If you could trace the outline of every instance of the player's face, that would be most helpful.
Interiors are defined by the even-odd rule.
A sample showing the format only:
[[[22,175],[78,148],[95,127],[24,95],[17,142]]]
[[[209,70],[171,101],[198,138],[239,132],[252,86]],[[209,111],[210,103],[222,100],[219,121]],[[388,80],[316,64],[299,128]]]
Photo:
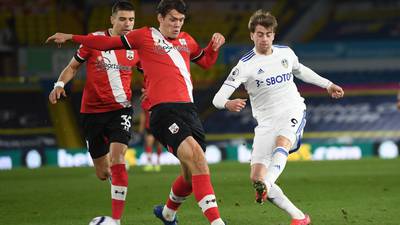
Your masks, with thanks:
[[[160,30],[163,35],[168,37],[171,38],[176,38],[179,34],[184,23],[185,18],[184,14],[178,12],[177,10],[173,9],[167,14],[163,18],[161,14],[158,14],[158,20],[160,24]]]
[[[135,20],[135,12],[133,11],[118,10],[115,14],[111,16],[111,23],[113,26],[113,34],[120,35],[124,35],[133,29]]]
[[[250,33],[251,40],[253,40],[255,47],[257,52],[261,54],[271,54],[272,52],[272,45],[275,35],[275,34],[272,28],[265,28],[264,26],[258,25],[257,25],[255,29],[254,33]]]

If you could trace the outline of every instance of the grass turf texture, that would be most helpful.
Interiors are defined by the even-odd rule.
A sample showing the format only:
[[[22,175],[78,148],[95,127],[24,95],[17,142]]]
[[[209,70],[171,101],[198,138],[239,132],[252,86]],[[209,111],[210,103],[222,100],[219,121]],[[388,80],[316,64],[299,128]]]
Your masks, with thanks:
[[[400,159],[392,160],[364,159],[359,161],[289,162],[283,174],[278,181],[280,186],[291,200],[305,212],[310,214],[314,225],[400,225]],[[102,215],[110,215],[110,186],[108,181],[102,182],[95,177],[93,168],[72,168],[68,169],[52,168],[42,168],[37,170],[17,169],[10,171],[0,171],[0,224],[26,225],[30,224],[45,225],[69,225],[88,224],[92,217]],[[270,203],[260,206],[254,203],[254,194],[249,179],[249,165],[232,162],[226,162],[211,166],[212,177],[222,217],[231,225],[290,225],[289,217]],[[129,170],[129,188],[126,209],[123,220],[123,225],[154,225],[161,224],[152,214],[153,205],[164,203],[169,193],[171,183],[179,171],[178,166],[164,166],[160,173],[144,173],[139,166]],[[193,194],[183,205],[178,213],[181,225],[204,225],[209,224],[195,203]]]

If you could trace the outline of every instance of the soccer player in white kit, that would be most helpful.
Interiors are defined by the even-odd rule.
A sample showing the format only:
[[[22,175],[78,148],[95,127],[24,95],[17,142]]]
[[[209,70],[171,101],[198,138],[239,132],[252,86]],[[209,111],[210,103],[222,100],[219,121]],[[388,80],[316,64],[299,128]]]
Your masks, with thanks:
[[[256,128],[251,159],[251,179],[256,192],[256,202],[263,204],[267,198],[271,202],[288,213],[292,218],[291,225],[306,225],[311,223],[310,217],[298,209],[284,194],[280,188],[275,182],[284,169],[288,155],[298,149],[300,145],[300,141],[306,121],[306,117],[304,100],[300,95],[293,80],[294,76],[306,82],[325,88],[332,98],[341,98],[344,94],[343,89],[317,74],[307,67],[301,64],[293,51],[287,46],[272,45],[277,25],[276,18],[268,12],[263,10],[258,10],[251,17],[249,23],[250,36],[255,46],[252,50],[244,55],[233,69],[222,86],[213,99],[213,104],[220,109],[225,108],[233,112],[240,112],[246,106],[246,99],[239,99],[229,100],[229,97],[242,83],[249,94],[253,115],[258,124]]]

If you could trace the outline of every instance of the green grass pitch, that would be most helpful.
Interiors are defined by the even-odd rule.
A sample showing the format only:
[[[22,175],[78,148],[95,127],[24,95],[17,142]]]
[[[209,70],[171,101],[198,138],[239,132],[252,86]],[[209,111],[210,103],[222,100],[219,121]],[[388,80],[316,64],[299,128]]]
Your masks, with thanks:
[[[314,225],[400,225],[400,159],[392,160],[364,159],[359,161],[289,162],[278,183],[289,198],[305,212],[310,214]],[[110,215],[110,186],[108,181],[102,182],[95,177],[93,168],[74,168],[70,169],[50,168],[42,168],[37,170],[17,169],[10,171],[0,171],[0,225],[86,225],[93,217],[101,215]],[[254,203],[254,195],[249,179],[249,165],[232,162],[225,162],[215,165],[211,165],[212,177],[222,217],[231,225],[290,225],[290,219],[286,214],[269,203],[261,206]],[[169,192],[171,183],[180,170],[178,166],[164,166],[160,173],[144,173],[139,166],[129,170],[129,188],[126,209],[123,220],[123,225],[162,225],[152,214],[153,205],[165,202]],[[192,195],[183,205],[178,213],[181,225],[204,225],[208,224]]]

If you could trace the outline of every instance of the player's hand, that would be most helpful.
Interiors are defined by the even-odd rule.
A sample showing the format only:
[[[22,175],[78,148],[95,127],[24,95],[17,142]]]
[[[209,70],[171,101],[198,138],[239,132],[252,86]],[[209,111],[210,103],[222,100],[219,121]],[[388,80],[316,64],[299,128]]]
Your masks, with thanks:
[[[240,112],[246,105],[246,103],[247,99],[235,99],[233,100],[228,100],[225,105],[225,108],[232,112]]]
[[[400,100],[397,101],[397,107],[399,111],[400,109]]]
[[[213,52],[214,51],[218,51],[221,46],[225,43],[225,39],[223,35],[219,33],[214,33],[211,39],[212,45]]]
[[[344,96],[344,91],[341,87],[337,85],[332,83],[327,89],[328,92],[331,97],[336,99],[341,98]]]
[[[53,41],[58,44],[59,49],[60,48],[62,44],[69,40],[72,40],[72,34],[58,33],[57,33],[53,35],[48,38],[47,39],[45,43],[47,43],[51,41]]]
[[[49,95],[49,99],[50,103],[55,104],[57,103],[57,100],[59,100],[61,96],[66,97],[67,97],[66,93],[64,88],[59,87],[55,87],[51,92]]]

